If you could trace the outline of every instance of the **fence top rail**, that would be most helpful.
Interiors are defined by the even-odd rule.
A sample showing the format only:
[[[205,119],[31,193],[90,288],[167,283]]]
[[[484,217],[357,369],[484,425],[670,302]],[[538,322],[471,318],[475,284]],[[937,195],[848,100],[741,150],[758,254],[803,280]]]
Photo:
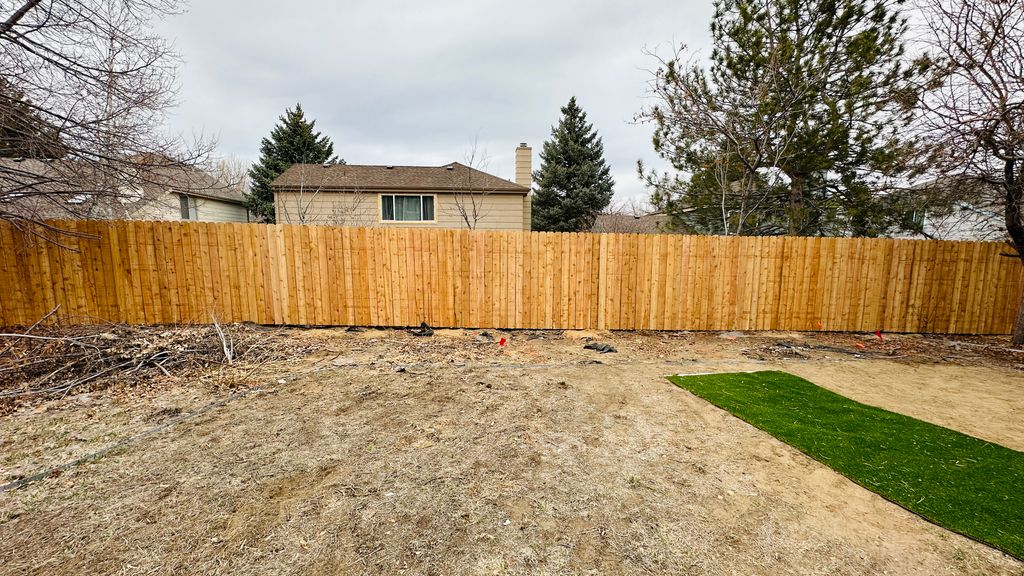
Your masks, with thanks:
[[[251,222],[247,223],[186,220],[129,220],[107,219],[49,219],[41,224],[52,231],[73,233],[78,223],[101,223],[113,227],[141,222],[157,225],[185,225],[261,227],[282,229],[289,228],[306,228],[375,231],[383,230],[403,232],[413,230],[432,232],[451,231],[474,235],[496,234],[501,235],[538,234],[574,237],[587,236],[679,238],[690,240],[710,238],[735,241],[759,239],[777,241],[833,241],[847,243],[905,243],[975,245],[1001,245],[1010,248],[1004,240],[975,240],[889,237],[822,236],[765,235],[751,236],[686,234],[666,232],[647,233],[641,232],[573,232],[518,230],[486,230],[461,228],[382,226],[343,226],[315,223],[267,223]],[[20,228],[30,228],[39,224],[23,224]],[[1017,258],[1015,254],[1007,253],[1004,257]]]

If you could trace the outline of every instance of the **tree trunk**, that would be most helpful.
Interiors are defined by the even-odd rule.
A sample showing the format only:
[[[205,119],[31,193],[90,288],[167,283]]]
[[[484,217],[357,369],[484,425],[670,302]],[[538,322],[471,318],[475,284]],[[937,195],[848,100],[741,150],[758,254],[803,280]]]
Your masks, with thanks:
[[[1018,256],[1024,265],[1024,220],[1022,220],[1022,203],[1024,203],[1024,181],[1019,181],[1016,177],[1016,160],[1010,159],[1004,162],[1004,183],[1006,198],[1005,224]],[[1013,333],[1012,342],[1014,346],[1024,345],[1024,295],[1019,305]]]
[[[27,13],[39,4],[41,0],[29,0],[24,4],[8,18],[8,20],[0,24],[0,36],[7,34]]]
[[[1024,345],[1024,295],[1022,295],[1021,301],[1019,304],[1012,337],[1012,342],[1013,346],[1018,347]]]
[[[803,232],[804,224],[804,198],[806,182],[804,176],[791,176],[788,215],[788,235],[793,236],[799,235]]]

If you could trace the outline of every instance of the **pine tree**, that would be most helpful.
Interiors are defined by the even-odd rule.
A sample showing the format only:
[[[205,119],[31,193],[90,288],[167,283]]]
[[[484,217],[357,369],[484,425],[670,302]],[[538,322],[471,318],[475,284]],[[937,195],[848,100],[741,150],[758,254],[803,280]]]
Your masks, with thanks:
[[[269,138],[263,138],[261,142],[261,158],[250,170],[251,187],[246,196],[246,201],[249,211],[261,221],[271,223],[275,222],[274,196],[271,187],[271,182],[292,165],[298,163],[332,164],[339,163],[344,164],[344,160],[340,160],[333,154],[333,144],[329,138],[314,130],[316,121],[307,121],[300,104],[296,104],[295,110],[287,109],[272,131]]]
[[[884,191],[905,174],[913,147],[905,129],[912,118],[917,96],[915,86],[923,71],[921,62],[906,62],[903,39],[907,26],[897,3],[885,0],[716,0],[711,28],[713,43],[710,67],[690,64],[692,56],[678,52],[673,60],[663,61],[652,82],[658,103],[639,116],[655,125],[654,149],[681,173],[695,175],[707,169],[707,160],[725,150],[744,166],[751,189],[737,189],[732,182],[713,182],[711,188],[693,179],[679,179],[674,189],[655,189],[654,202],[661,208],[669,208],[670,201],[680,208],[717,210],[726,217],[744,202],[771,217],[785,214],[786,226],[779,231],[792,235],[879,235],[895,225],[890,195]],[[644,175],[650,184],[666,181],[649,173]],[[769,186],[757,186],[759,179],[767,179]],[[701,193],[710,203],[701,206]]]
[[[609,205],[612,199],[614,182],[610,175],[610,170],[603,157],[603,144],[592,124],[588,124],[586,114],[572,97],[561,110],[562,116],[557,126],[552,128],[552,138],[545,142],[540,155],[542,162],[540,169],[534,172],[537,189],[534,194],[532,208],[532,230],[545,231],[588,231],[592,228],[597,215]]]
[[[0,157],[46,158],[50,159],[63,157],[66,151],[60,140],[58,129],[45,121],[23,92],[14,87],[8,80],[0,78]]]

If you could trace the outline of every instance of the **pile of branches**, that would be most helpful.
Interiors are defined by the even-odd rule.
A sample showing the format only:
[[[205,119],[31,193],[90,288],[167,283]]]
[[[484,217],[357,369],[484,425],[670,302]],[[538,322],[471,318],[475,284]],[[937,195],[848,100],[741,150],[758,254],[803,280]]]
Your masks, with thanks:
[[[104,388],[117,383],[139,384],[157,378],[190,373],[199,370],[243,364],[248,368],[257,367],[288,352],[281,349],[279,339],[256,327],[208,325],[170,328],[114,325],[55,328],[39,328],[23,334],[0,334],[0,403],[37,398],[51,397]]]
[[[759,360],[802,359],[811,358],[811,352],[819,352],[852,356],[858,358],[891,358],[900,357],[898,346],[891,346],[886,349],[867,349],[863,343],[857,344],[855,348],[814,343],[810,342],[795,342],[783,340],[754,348],[742,349],[743,356]]]

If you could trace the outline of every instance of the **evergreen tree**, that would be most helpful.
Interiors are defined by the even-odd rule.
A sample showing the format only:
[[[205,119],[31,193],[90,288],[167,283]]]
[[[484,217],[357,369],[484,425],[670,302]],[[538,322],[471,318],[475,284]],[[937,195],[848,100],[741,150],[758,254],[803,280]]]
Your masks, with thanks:
[[[879,235],[896,224],[885,189],[905,174],[913,147],[904,130],[911,120],[917,97],[914,87],[924,70],[922,63],[908,63],[904,57],[905,19],[900,15],[893,0],[717,0],[711,29],[713,42],[710,68],[689,64],[689,56],[678,52],[673,60],[663,61],[652,84],[659,103],[638,116],[655,124],[654,149],[682,174],[699,174],[706,166],[707,158],[727,149],[741,164],[752,187],[738,196],[775,218],[784,213],[786,226],[778,231],[793,235]],[[728,213],[737,201],[732,187],[717,183],[718,194],[698,182],[683,178],[674,190],[655,190],[653,201],[660,207],[709,208]],[[654,174],[643,174],[649,183],[666,181]],[[757,187],[759,178],[769,185]]]
[[[0,157],[15,158],[19,157],[52,159],[64,157],[66,151],[60,140],[58,129],[45,121],[23,92],[14,87],[8,80],[0,78]]]
[[[307,121],[300,104],[296,104],[295,110],[287,109],[272,131],[269,138],[263,138],[261,144],[261,158],[250,170],[251,187],[246,196],[247,207],[261,222],[275,223],[274,197],[270,183],[293,164],[301,163],[322,164],[345,163],[333,154],[333,144],[329,138],[314,130],[315,120]]]
[[[747,169],[737,156],[726,149],[717,149],[703,158],[694,158],[693,165],[700,168],[685,178],[662,175],[656,179],[651,175],[645,175],[646,182],[652,190],[652,203],[661,212],[669,216],[668,229],[688,234],[713,235],[779,235],[786,231],[786,214],[779,202],[764,201],[785,196],[786,190],[778,183]]]
[[[603,144],[592,124],[587,123],[586,114],[578,105],[574,96],[561,110],[562,116],[557,126],[552,128],[552,138],[545,142],[540,155],[542,162],[541,167],[533,175],[537,185],[532,204],[532,230],[545,231],[588,231],[592,228],[597,215],[609,205],[612,199],[614,182],[610,175],[610,170],[603,158]]]

